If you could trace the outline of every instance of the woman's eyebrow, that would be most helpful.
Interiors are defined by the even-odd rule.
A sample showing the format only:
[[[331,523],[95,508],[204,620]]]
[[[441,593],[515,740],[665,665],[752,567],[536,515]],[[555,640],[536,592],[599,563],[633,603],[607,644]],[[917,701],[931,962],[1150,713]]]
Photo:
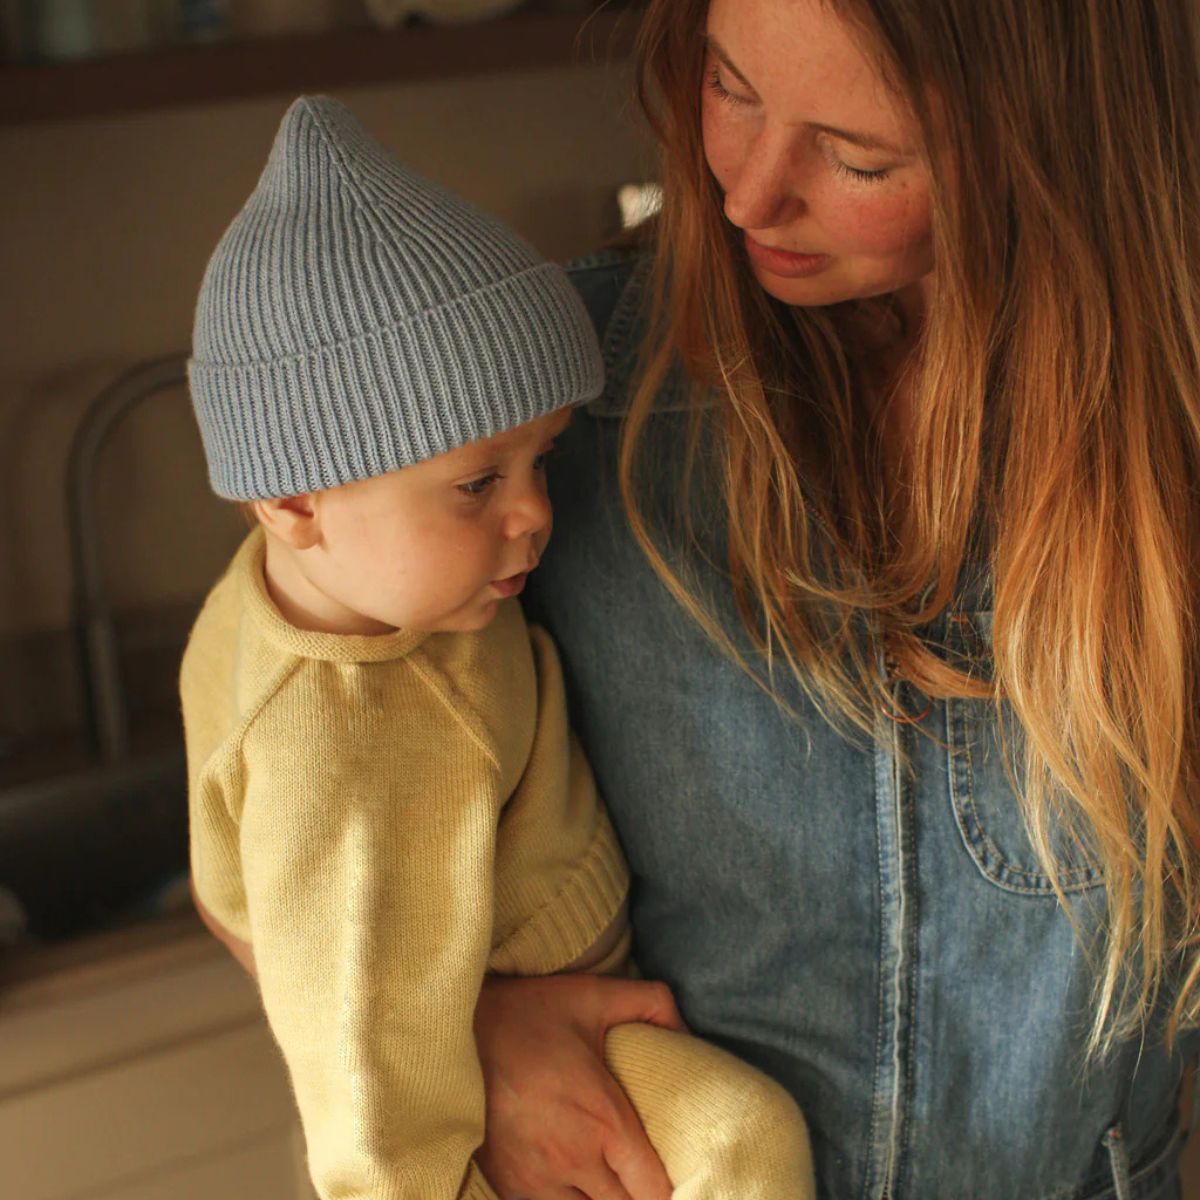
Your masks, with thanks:
[[[883,140],[870,135],[846,130],[820,123],[808,122],[810,128],[827,133],[840,139],[851,143],[864,149],[881,151],[889,153],[898,157],[906,157],[907,153],[894,145]]]
[[[819,122],[806,122],[809,128],[829,134],[864,149],[888,153],[897,157],[906,157],[906,152],[888,142],[868,134],[847,130]],[[737,67],[716,38],[711,33],[705,33],[705,44],[726,69],[746,88],[752,93],[757,94],[753,86]]]
[[[705,44],[734,77],[751,92],[755,91],[753,86],[733,62],[716,38],[711,33],[705,33]]]

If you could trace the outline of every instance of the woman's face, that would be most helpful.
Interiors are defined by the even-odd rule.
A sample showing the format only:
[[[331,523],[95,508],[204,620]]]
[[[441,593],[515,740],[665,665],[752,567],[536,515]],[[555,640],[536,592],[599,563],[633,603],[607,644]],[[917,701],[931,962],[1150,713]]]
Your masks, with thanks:
[[[919,132],[827,0],[710,0],[702,102],[703,140],[707,162],[724,194],[724,216],[742,232],[752,271],[766,292],[790,305],[816,306],[893,292],[922,294],[933,265],[929,179],[919,153]]]

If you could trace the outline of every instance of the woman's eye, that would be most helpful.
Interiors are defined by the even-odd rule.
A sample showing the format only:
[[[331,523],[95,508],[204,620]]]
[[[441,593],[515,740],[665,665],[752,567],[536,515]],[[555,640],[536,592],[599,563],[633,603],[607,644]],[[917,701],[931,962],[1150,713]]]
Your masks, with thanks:
[[[748,102],[745,99],[728,90],[721,81],[719,68],[713,66],[706,75],[706,85],[709,89],[720,101],[733,105],[740,105]]]
[[[553,443],[535,457],[532,464],[535,471],[541,471],[545,469],[547,461],[550,456],[557,448]]]
[[[456,485],[458,490],[469,496],[476,497],[484,495],[501,477],[498,472],[492,472],[476,479]]]
[[[834,168],[839,172],[857,181],[869,183],[876,183],[881,182],[887,178],[889,174],[888,168],[869,170],[854,167],[839,160],[834,160]]]
[[[818,143],[820,151],[834,172],[855,182],[871,184],[883,182],[890,174],[890,168],[866,169],[852,166],[841,159],[835,147],[826,138],[821,138]]]

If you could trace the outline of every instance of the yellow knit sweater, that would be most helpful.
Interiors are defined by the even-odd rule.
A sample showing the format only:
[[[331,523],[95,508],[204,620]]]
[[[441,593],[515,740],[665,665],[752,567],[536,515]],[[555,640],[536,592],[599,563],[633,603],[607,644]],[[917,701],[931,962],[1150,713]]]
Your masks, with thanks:
[[[285,621],[267,594],[262,569],[265,538],[256,530],[246,541],[197,620],[183,663],[181,684],[189,766],[192,871],[199,898],[224,926],[252,944],[266,1013],[288,1065],[307,1139],[310,1167],[321,1195],[376,1200],[494,1197],[470,1156],[483,1139],[485,1097],[472,1032],[473,1011],[485,971],[538,975],[557,971],[591,947],[617,914],[627,888],[627,873],[583,755],[567,728],[560,670],[549,637],[526,626],[516,600],[504,603],[492,624],[480,633],[341,636],[301,631]]]

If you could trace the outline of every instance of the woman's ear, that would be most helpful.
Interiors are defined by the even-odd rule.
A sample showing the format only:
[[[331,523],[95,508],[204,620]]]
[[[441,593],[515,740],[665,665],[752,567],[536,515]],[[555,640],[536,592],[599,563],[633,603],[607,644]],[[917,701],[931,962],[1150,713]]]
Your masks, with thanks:
[[[252,501],[255,515],[266,531],[294,549],[301,550],[309,549],[319,544],[321,536],[316,493],[306,493],[300,495]]]

